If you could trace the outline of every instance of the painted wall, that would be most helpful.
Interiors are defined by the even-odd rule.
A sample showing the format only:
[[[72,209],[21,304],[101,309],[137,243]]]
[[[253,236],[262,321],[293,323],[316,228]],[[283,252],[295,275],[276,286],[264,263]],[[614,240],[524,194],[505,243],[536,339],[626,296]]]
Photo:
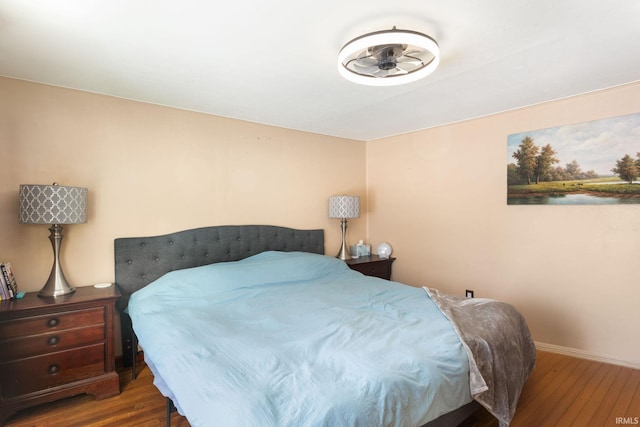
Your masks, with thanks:
[[[371,142],[367,146],[369,240],[375,245],[386,239],[395,249],[394,279],[417,286],[430,286],[461,295],[468,289],[474,290],[477,297],[498,298],[514,304],[525,316],[537,342],[578,350],[589,355],[640,366],[640,261],[640,205],[574,206],[506,206],[506,144],[508,135],[523,131],[540,129],[640,112],[640,83],[629,85],[464,122]]]
[[[3,163],[0,173],[0,260],[13,262],[21,289],[36,292],[48,277],[53,257],[46,226],[17,224],[17,191],[19,184],[45,184],[53,182],[89,187],[89,223],[65,227],[63,266],[69,282],[79,286],[113,280],[113,238],[154,234],[207,225],[254,223],[325,229],[327,253],[337,252],[340,238],[338,221],[327,219],[327,198],[333,194],[355,194],[363,197],[363,218],[349,222],[350,241],[364,238],[375,246],[385,239],[394,246],[394,279],[417,286],[428,285],[459,294],[473,288],[477,295],[510,301],[524,313],[538,342],[576,349],[595,355],[640,364],[639,272],[636,258],[640,244],[638,206],[506,206],[505,156],[507,134],[640,112],[640,83],[466,122],[366,143],[310,134],[15,80],[0,77],[0,146]]]
[[[87,224],[65,226],[62,254],[63,269],[69,282],[79,286],[114,280],[113,263],[113,240],[117,237],[162,234],[193,227],[230,224],[268,224],[307,229],[320,228],[325,230],[326,253],[337,253],[340,245],[340,222],[328,217],[328,196],[336,194],[360,195],[365,204],[365,143],[289,130],[4,78],[0,78],[0,151],[2,160],[0,176],[0,260],[12,262],[20,288],[26,291],[39,291],[49,275],[53,257],[47,226],[18,224],[18,188],[20,184],[49,184],[55,182],[89,188],[89,215]],[[366,220],[350,221],[349,234],[355,236],[365,236]]]

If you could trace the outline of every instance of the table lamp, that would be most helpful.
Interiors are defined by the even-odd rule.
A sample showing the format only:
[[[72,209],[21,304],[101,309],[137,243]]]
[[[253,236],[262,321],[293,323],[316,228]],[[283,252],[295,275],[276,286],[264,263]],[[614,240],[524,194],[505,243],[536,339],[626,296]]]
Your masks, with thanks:
[[[336,218],[341,219],[342,241],[341,247],[336,257],[343,260],[351,259],[346,241],[347,218],[359,218],[360,214],[360,200],[359,196],[354,196],[340,195],[338,196],[331,196],[329,199],[329,218]]]
[[[66,295],[76,291],[67,282],[61,267],[60,256],[63,229],[62,224],[75,224],[87,222],[87,188],[61,186],[56,183],[52,185],[20,185],[19,192],[19,223],[26,224],[51,224],[49,238],[53,247],[54,261],[50,275],[44,287],[39,291],[38,296],[43,297],[56,297]]]

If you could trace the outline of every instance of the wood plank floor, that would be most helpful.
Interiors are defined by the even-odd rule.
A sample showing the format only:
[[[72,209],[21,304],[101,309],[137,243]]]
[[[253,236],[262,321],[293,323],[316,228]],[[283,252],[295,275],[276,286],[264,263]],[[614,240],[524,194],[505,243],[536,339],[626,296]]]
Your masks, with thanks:
[[[622,425],[638,425],[640,421],[640,370],[587,360],[546,352],[538,352],[536,368],[524,387],[511,427],[566,427],[616,427]],[[471,423],[468,427],[486,427],[498,425],[486,411],[480,410],[475,416],[475,423]]]
[[[88,395],[81,395],[38,406],[20,411],[6,421],[5,427],[89,427],[116,426],[157,427],[166,425],[166,401],[153,384],[153,377],[147,366],[138,370],[139,374],[136,380],[131,380],[131,373],[130,369],[120,370],[120,395],[99,401]],[[189,423],[175,411],[172,415],[171,427],[189,427]]]
[[[512,427],[543,427],[552,426],[603,427],[639,424],[636,417],[640,417],[640,370],[633,369],[544,352],[538,352],[538,362],[535,370],[522,393]],[[120,371],[121,395],[98,402],[90,396],[78,396],[24,410],[11,417],[5,427],[63,426],[67,427],[130,426],[165,426],[165,400],[152,384],[153,378],[147,367],[141,369],[137,380],[132,381],[129,370]],[[484,410],[480,410],[470,419],[464,423],[464,427],[497,427],[497,421]],[[174,412],[171,425],[175,427],[189,427],[189,422]]]

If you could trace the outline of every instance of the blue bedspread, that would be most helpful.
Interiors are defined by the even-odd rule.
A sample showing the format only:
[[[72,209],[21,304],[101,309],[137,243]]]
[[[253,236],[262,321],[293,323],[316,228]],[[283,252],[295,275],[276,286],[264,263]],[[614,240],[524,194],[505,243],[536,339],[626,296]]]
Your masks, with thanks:
[[[326,256],[303,253],[266,252],[237,262],[222,263],[169,273],[132,295],[128,310],[147,361],[156,378],[156,384],[164,395],[170,397],[192,426],[419,426],[472,400],[469,389],[469,364],[465,350],[451,324],[422,289],[365,276],[351,270],[342,261]]]

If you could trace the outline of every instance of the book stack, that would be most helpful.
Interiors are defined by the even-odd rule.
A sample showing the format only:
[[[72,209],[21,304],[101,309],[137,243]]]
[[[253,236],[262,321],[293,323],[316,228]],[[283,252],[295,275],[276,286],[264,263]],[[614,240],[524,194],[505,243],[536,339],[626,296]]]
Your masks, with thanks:
[[[0,300],[8,300],[16,298],[18,294],[18,288],[15,276],[11,267],[11,265],[8,261],[7,263],[0,263]]]

